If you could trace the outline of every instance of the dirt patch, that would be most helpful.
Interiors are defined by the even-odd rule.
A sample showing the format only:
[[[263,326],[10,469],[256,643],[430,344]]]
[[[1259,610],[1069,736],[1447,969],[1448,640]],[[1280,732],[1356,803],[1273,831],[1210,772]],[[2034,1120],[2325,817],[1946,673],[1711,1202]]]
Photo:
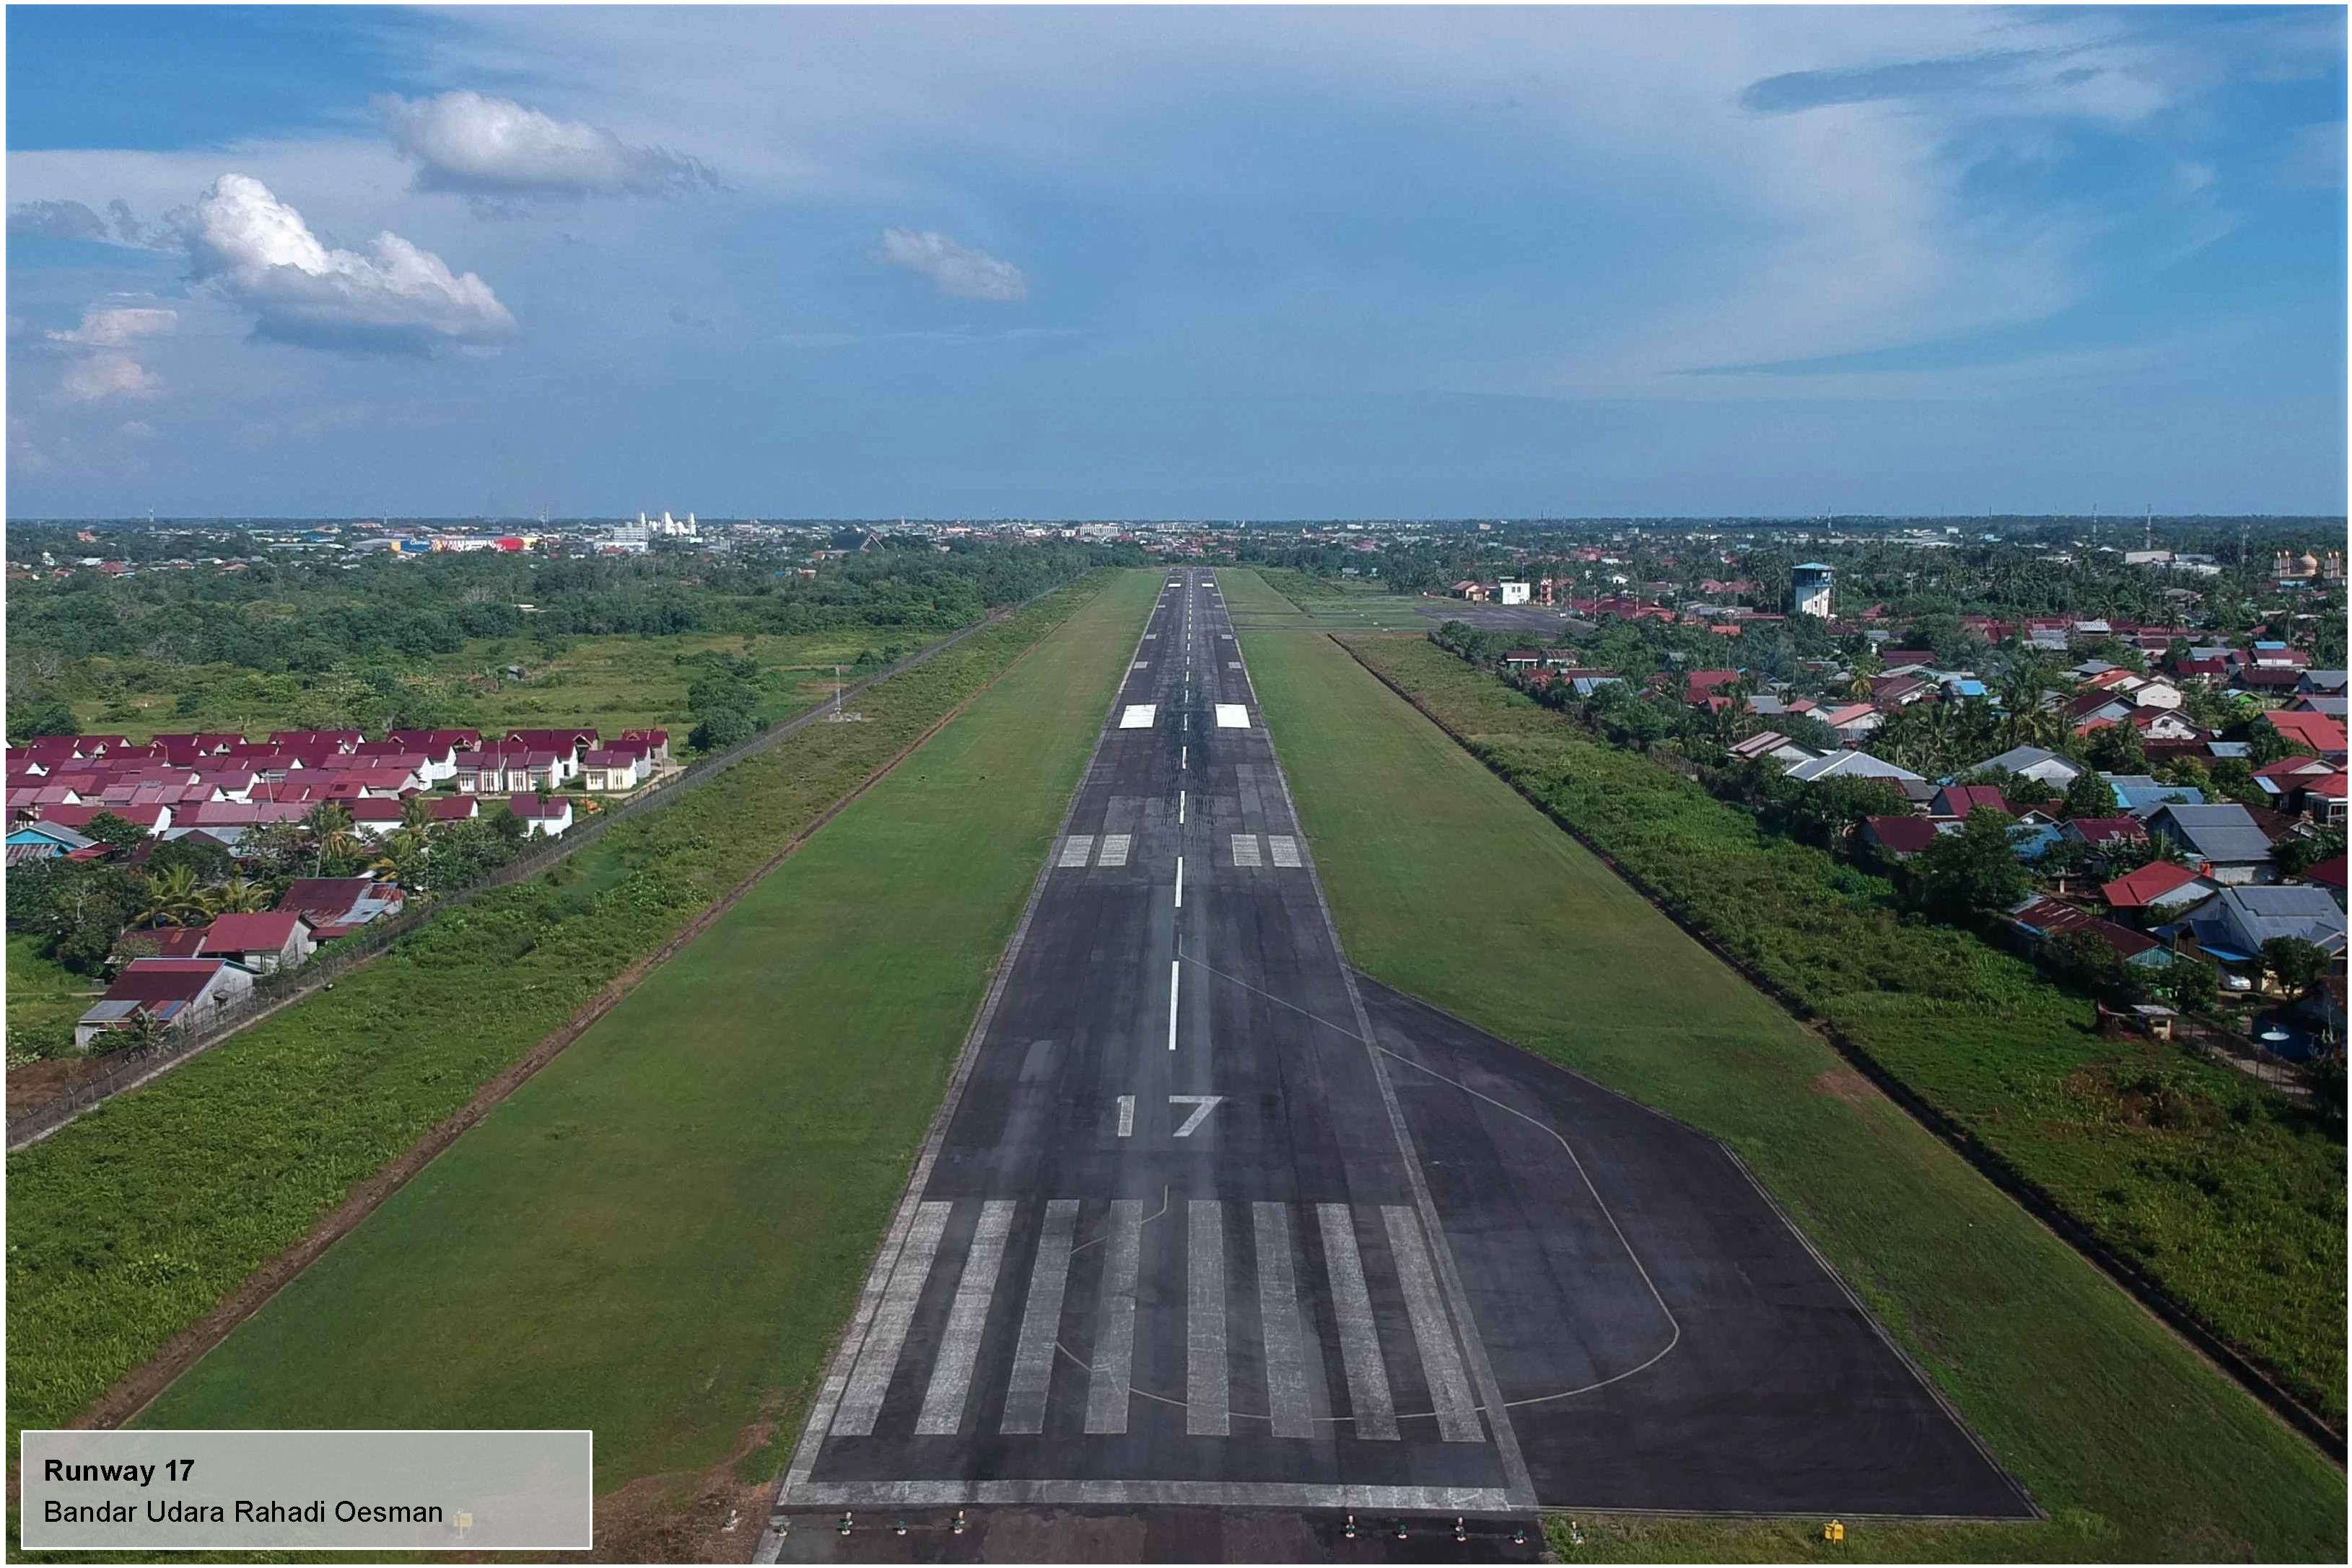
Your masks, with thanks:
[[[776,1429],[775,1408],[780,1402],[772,1398],[761,1416],[741,1429],[732,1452],[701,1471],[667,1473],[641,1478],[596,1500],[593,1561],[628,1563],[712,1563],[749,1562],[763,1531],[776,1484],[773,1479],[744,1481],[735,1472],[745,1458],[772,1441]]]
[[[1812,1082],[1813,1091],[1855,1104],[1876,1102],[1882,1097],[1867,1078],[1859,1072],[1846,1068],[1833,1068],[1819,1073]]]
[[[104,1057],[67,1057],[33,1061],[8,1068],[6,1073],[6,1114],[11,1121],[59,1097],[84,1081],[102,1073],[111,1063]]]

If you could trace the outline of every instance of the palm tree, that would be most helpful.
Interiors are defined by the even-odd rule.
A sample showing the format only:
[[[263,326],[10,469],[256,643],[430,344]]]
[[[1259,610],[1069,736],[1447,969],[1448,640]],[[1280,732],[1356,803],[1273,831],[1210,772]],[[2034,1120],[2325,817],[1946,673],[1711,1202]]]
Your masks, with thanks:
[[[425,869],[425,862],[429,851],[429,840],[423,829],[412,829],[404,826],[388,836],[381,854],[369,867],[370,872],[388,873],[403,888],[415,889]]]
[[[421,837],[431,826],[433,820],[431,802],[422,793],[409,795],[404,799],[400,830],[413,831]]]
[[[340,858],[357,852],[360,843],[349,810],[338,801],[323,801],[310,812],[305,822],[312,836],[314,853],[320,863],[330,858]]]
[[[213,915],[262,912],[271,901],[270,890],[265,885],[252,882],[238,873],[209,891],[205,902]]]
[[[178,863],[144,878],[142,907],[134,918],[138,924],[185,925],[191,917],[203,918],[207,913],[205,899],[194,867]]]

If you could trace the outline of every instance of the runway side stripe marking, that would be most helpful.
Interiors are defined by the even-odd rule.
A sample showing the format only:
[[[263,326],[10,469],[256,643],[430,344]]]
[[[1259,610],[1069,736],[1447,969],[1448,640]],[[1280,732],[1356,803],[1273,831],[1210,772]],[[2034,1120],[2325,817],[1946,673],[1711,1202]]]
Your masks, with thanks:
[[[1048,1203],[1032,1274],[1000,1431],[1007,1435],[1035,1435],[1042,1431],[1068,1271],[1078,1200],[1055,1198]]]
[[[1057,863],[1062,868],[1083,867],[1087,864],[1093,852],[1095,838],[1092,834],[1072,834],[1066,840]]]
[[[925,1202],[921,1206],[886,1288],[884,1298],[831,1429],[835,1436],[870,1436],[895,1371],[911,1320],[952,1207],[949,1202]]]
[[[992,1200],[984,1204],[958,1286],[915,1430],[922,1435],[953,1435],[961,1431],[975,1365],[1001,1268],[1015,1205],[1013,1200]]]
[[[1349,1207],[1345,1204],[1327,1203],[1318,1206],[1327,1268],[1347,1379],[1355,1436],[1360,1439],[1394,1440],[1399,1437],[1391,1388],[1380,1346]]]
[[[1125,833],[1110,833],[1103,836],[1100,852],[1097,863],[1100,867],[1114,868],[1125,866],[1129,855],[1132,835]]]
[[[1303,1329],[1296,1283],[1287,1206],[1274,1202],[1255,1202],[1253,1208],[1262,1327],[1272,1432],[1276,1437],[1307,1437],[1314,1435],[1314,1420],[1307,1375]]]
[[[1229,1436],[1230,1430],[1230,1397],[1227,1374],[1224,1258],[1221,1205],[1214,1200],[1193,1200],[1188,1204],[1187,1435]]]
[[[1089,1434],[1123,1434],[1128,1430],[1142,1209],[1141,1200],[1115,1200],[1111,1206],[1111,1230],[1105,1267],[1100,1321],[1093,1355],[1085,1431]]]
[[[1448,1442],[1484,1442],[1485,1435],[1447,1313],[1439,1296],[1434,1270],[1415,1213],[1407,1206],[1388,1206],[1382,1210],[1416,1344],[1430,1387],[1442,1437]]]

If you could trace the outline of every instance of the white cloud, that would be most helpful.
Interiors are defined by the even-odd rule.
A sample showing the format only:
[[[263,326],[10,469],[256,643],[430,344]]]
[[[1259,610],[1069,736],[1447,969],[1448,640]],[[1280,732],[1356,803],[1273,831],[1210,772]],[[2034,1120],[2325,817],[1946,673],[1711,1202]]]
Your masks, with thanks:
[[[53,341],[89,347],[120,348],[138,339],[169,333],[178,322],[178,313],[173,309],[152,308],[91,308],[85,309],[79,326],[68,331],[50,331],[47,335]]]
[[[621,194],[666,195],[717,183],[709,170],[695,159],[657,148],[628,145],[608,131],[583,122],[561,120],[514,101],[467,91],[452,91],[429,99],[386,98],[378,101],[402,154],[417,163],[416,187],[486,196]]]
[[[68,199],[42,199],[21,202],[8,211],[7,228],[9,234],[75,240],[142,249],[155,248],[169,242],[169,229],[140,222],[125,201],[118,197],[110,202],[104,216],[81,201]]]
[[[142,398],[152,397],[160,388],[160,380],[127,354],[106,352],[74,361],[66,369],[60,385],[61,395],[68,401],[79,402],[95,402],[116,396]]]
[[[1028,297],[1028,282],[1018,267],[962,245],[940,233],[892,227],[883,233],[878,257],[887,264],[906,267],[930,279],[940,293],[955,298],[999,302],[1019,301]]]
[[[388,231],[377,235],[368,255],[326,246],[299,214],[251,176],[232,172],[218,179],[183,224],[196,277],[255,316],[256,336],[292,344],[366,351],[424,353],[443,346],[492,346],[516,336],[516,323],[488,284],[474,273],[455,274],[440,257]]]

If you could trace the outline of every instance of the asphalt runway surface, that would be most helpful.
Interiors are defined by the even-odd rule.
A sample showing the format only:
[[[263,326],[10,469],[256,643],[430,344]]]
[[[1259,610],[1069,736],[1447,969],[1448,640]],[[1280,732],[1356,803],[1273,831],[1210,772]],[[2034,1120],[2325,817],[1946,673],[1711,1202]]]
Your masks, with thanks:
[[[961,1508],[992,1511],[990,1528],[1206,1506],[1249,1518],[1458,1515],[1495,1520],[1547,1507],[2031,1516],[2029,1506],[1719,1145],[1355,975],[1346,967],[1223,606],[1208,571],[1172,571],[810,1418],[777,1499],[777,1511],[866,1510],[914,1518],[919,1537]],[[793,1556],[813,1542],[799,1512]]]

